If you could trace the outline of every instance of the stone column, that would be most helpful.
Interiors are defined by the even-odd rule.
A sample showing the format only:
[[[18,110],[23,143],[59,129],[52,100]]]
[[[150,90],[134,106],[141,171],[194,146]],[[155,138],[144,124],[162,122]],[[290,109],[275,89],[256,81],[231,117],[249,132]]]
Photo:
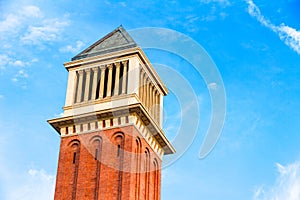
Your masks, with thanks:
[[[83,70],[79,70],[78,73],[78,77],[79,75],[78,80],[77,94],[77,98],[76,102],[78,103],[81,102],[82,98],[81,100],[82,95],[83,81]]]
[[[85,69],[86,76],[85,83],[85,88],[84,97],[84,101],[88,101],[89,99],[90,83],[91,69],[89,68],[87,69]]]
[[[116,68],[115,81],[114,95],[119,95],[119,85],[120,71],[120,63],[118,62],[116,63],[115,64]]]
[[[147,82],[146,81],[146,73],[144,73],[143,76],[143,87],[142,85],[143,89],[143,103],[146,107],[147,92],[146,87]]]
[[[155,121],[156,119],[156,111],[157,107],[156,96],[156,92],[157,92],[156,88],[154,88],[153,97],[153,114]]]
[[[139,95],[138,95],[141,101],[142,101],[142,76],[143,74],[141,69],[140,67],[139,81]]]
[[[150,89],[149,87],[149,111],[151,115],[152,113],[152,105],[153,103],[152,102],[153,90],[151,82],[149,84]]]
[[[158,114],[157,112],[158,115],[157,120],[160,126],[162,126],[162,121],[161,123],[162,115],[162,111],[161,100],[161,96],[159,92],[158,94]]]
[[[155,117],[155,88],[153,84],[152,87],[152,91],[151,98],[152,96],[151,103],[152,101],[151,108],[153,117]]]
[[[122,61],[123,66],[123,70],[122,85],[122,94],[126,94],[127,79],[127,67],[128,61],[126,60],[127,61]]]
[[[78,79],[78,75],[76,71],[70,71],[69,74],[68,86],[67,90],[66,101],[65,106],[70,105],[74,103],[76,103],[77,99],[76,98]],[[72,98],[70,103],[67,102],[69,102],[68,99],[69,95],[71,98],[70,94],[72,94]],[[71,76],[72,74],[73,76],[73,84],[71,84],[72,79]],[[72,87],[69,86],[73,85],[72,86]]]
[[[141,90],[140,97],[142,102],[144,103],[144,73],[145,72],[141,71],[141,82],[140,86]]]
[[[156,101],[155,97],[156,99],[155,94],[156,96],[156,90],[155,86],[153,86],[152,101],[152,114],[155,120],[155,114],[156,104],[155,99]]]
[[[105,96],[110,97],[111,95],[112,81],[112,72],[113,66],[114,65],[110,64],[108,66],[109,73],[108,71],[108,78],[107,89],[106,93],[107,91],[107,95]]]
[[[158,119],[159,114],[158,111],[159,113],[159,108],[158,97],[159,99],[158,94],[159,94],[157,90],[155,93],[155,120],[156,118],[157,122],[159,122]]]
[[[100,66],[101,73],[100,77],[101,75],[100,80],[99,95],[100,100],[101,99],[103,98],[104,88],[105,71],[106,68],[103,64],[102,66]]]
[[[150,84],[148,77],[146,80],[146,108],[149,109],[149,105],[150,93],[150,86],[149,88]]]
[[[93,76],[92,91],[91,100],[95,100],[96,98],[96,93],[98,81],[98,67],[94,67],[93,69],[92,67],[93,72]]]

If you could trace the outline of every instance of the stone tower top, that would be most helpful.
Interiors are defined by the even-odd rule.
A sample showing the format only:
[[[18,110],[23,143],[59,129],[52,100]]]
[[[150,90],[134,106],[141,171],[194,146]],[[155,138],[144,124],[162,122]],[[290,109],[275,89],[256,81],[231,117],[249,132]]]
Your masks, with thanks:
[[[149,134],[146,138],[150,138],[148,142],[158,145],[155,148],[160,156],[175,153],[174,149],[165,136],[161,128],[162,126],[163,97],[168,91],[141,48],[137,45],[124,28],[121,26],[116,29],[99,40],[64,64],[65,67],[68,71],[68,84],[63,116],[60,118],[49,120],[49,122],[59,133],[62,137],[73,133],[77,134],[86,130],[95,129],[100,127],[90,127],[90,121],[103,121],[102,128],[108,127],[113,124],[117,124],[121,126],[124,123],[131,123],[140,127],[144,126],[148,130]],[[88,124],[85,126],[75,125],[84,123]]]

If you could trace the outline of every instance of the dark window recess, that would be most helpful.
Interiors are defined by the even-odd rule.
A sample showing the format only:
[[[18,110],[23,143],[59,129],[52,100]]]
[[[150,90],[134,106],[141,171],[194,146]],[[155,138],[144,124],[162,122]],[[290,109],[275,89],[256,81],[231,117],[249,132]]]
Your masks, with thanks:
[[[122,90],[123,84],[122,86],[124,76],[123,78],[123,75],[124,67],[125,66],[121,65],[120,70],[120,77],[119,86],[120,90],[119,88],[119,94],[123,93],[122,92]]]
[[[108,78],[109,70],[107,67],[105,70],[104,86],[104,90],[102,94],[103,94],[103,98],[105,98],[107,95]],[[100,92],[102,92],[101,90]]]
[[[120,150],[120,145],[118,145],[118,149],[117,154],[118,158],[120,156],[120,152],[121,148]]]
[[[76,160],[76,152],[74,152],[73,155],[73,164],[75,164]]]
[[[98,99],[100,95],[99,91],[100,88],[100,79],[97,83],[96,95],[95,99]],[[102,91],[100,91],[100,92],[104,92]]]
[[[98,149],[96,149],[95,152],[95,160],[99,159],[98,158]]]
[[[112,72],[112,81],[111,92],[111,96],[117,95],[119,94],[115,93],[115,89],[114,91],[115,87],[115,79],[116,69],[115,65],[113,65]]]

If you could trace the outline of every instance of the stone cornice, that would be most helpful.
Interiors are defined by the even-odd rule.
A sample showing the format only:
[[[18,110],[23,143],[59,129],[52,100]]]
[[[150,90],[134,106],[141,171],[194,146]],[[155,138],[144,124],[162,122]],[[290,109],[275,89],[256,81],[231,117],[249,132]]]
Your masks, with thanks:
[[[52,119],[48,121],[55,130],[61,135],[61,128],[64,127],[74,125],[74,124],[85,123],[104,120],[124,116],[133,116],[137,117],[137,119],[141,121],[144,126],[149,130],[149,134],[151,134],[156,140],[163,149],[165,154],[171,154],[175,152],[175,150],[171,144],[165,136],[163,131],[144,108],[140,103],[136,103],[138,104],[131,105],[115,108],[98,111],[77,115],[58,118]]]

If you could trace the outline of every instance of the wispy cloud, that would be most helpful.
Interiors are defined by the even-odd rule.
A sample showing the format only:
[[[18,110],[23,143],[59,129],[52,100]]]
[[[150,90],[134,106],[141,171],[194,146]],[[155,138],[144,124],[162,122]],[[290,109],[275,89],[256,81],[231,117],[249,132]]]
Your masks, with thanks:
[[[208,22],[216,20],[224,20],[228,15],[229,14],[224,11],[228,6],[232,5],[231,4],[229,0],[200,0],[200,3],[212,5],[207,11],[209,12],[201,15],[197,20]]]
[[[217,3],[225,7],[225,6],[229,6],[230,5],[230,1],[228,0],[200,0],[201,3],[209,4],[210,3]]]
[[[35,52],[36,49],[40,50],[46,47],[62,40],[65,28],[70,24],[70,22],[68,14],[64,14],[59,17],[53,13],[45,13],[42,8],[35,5],[22,5],[16,3],[12,5],[13,9],[11,10],[4,10],[0,15],[0,46],[2,47],[0,50],[0,70],[1,74],[9,74],[11,80],[26,89],[26,83],[25,79],[29,78],[27,71],[29,67],[33,66],[38,60],[36,57],[40,55],[42,51]],[[33,49],[29,50],[30,47],[34,47]]]
[[[119,2],[119,4],[123,7],[127,7],[127,6],[126,2]]]
[[[212,90],[216,90],[218,87],[217,83],[213,82],[208,84],[208,88]]]
[[[20,26],[22,26],[22,23],[29,19],[30,18],[38,18],[42,17],[42,14],[40,8],[37,7],[32,5],[28,5],[30,6],[25,6],[18,10],[17,12],[8,14],[4,17],[3,21],[0,21],[0,33],[7,32],[12,32],[17,31]]]
[[[24,67],[29,66],[34,63],[38,61],[38,59],[36,58],[34,58],[28,61],[26,61],[16,58],[13,57],[8,55],[9,54],[0,54],[0,71],[1,69],[3,70],[7,69],[9,67],[16,67],[16,68],[20,67]]]
[[[24,70],[22,69],[18,71],[12,79],[13,82],[17,82],[21,79],[25,79],[29,77],[28,73]]]
[[[76,44],[76,46],[68,45],[59,49],[61,51],[59,52],[64,52],[68,53],[69,52],[73,54],[78,53],[79,53],[79,52],[85,44],[81,41],[77,41]]]
[[[21,35],[21,40],[24,44],[39,45],[45,42],[55,41],[55,40],[59,39],[60,34],[62,29],[70,24],[69,23],[69,22],[65,20],[57,19],[59,18],[55,18],[53,19],[46,19],[42,21],[40,25],[34,26],[30,25],[27,29],[26,33],[22,36]]]
[[[8,55],[2,54],[0,54],[0,69],[2,70],[6,69],[7,62],[8,64],[10,61],[10,57],[9,59]]]
[[[55,114],[54,115],[55,118],[59,118],[63,116],[64,114],[62,111],[61,113]]]
[[[278,34],[279,38],[288,46],[299,54],[300,54],[300,31],[288,26],[283,23],[277,26],[273,24],[270,20],[266,18],[262,15],[260,10],[256,4],[251,0],[246,0],[246,1],[248,5],[248,13],[252,16],[256,18],[261,24],[270,29],[274,32]]]
[[[59,18],[46,17],[40,8],[34,5],[25,5],[27,6],[20,7],[16,6],[15,11],[9,14],[5,14],[0,15],[4,19],[0,23],[0,38],[5,41],[9,41],[10,42],[18,40],[24,44],[28,44],[39,45],[43,42],[47,42],[57,40],[59,36],[65,27],[69,25],[69,21],[66,15]]]
[[[22,182],[16,183],[14,183],[14,188],[11,188],[11,190],[7,192],[6,196],[6,200],[17,200],[21,199],[26,200],[53,200],[54,195],[54,191],[55,177],[52,175],[48,174],[45,170],[29,169]]]
[[[14,13],[7,14],[1,22],[0,20],[0,37],[2,34],[9,33],[7,34],[16,33],[23,27],[27,25],[26,24],[30,23],[31,20],[35,19],[39,19],[43,18],[43,15],[39,7],[32,5],[28,5],[17,9],[16,10]]]
[[[280,165],[282,164],[277,163],[278,176],[274,185],[270,187],[261,186],[256,189],[253,196],[253,200],[281,200],[285,199],[292,200],[300,200],[300,162],[298,161],[296,162],[286,166]]]

